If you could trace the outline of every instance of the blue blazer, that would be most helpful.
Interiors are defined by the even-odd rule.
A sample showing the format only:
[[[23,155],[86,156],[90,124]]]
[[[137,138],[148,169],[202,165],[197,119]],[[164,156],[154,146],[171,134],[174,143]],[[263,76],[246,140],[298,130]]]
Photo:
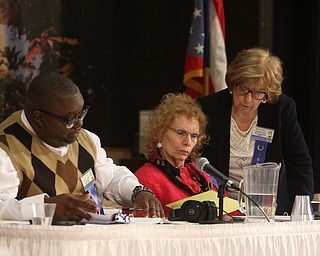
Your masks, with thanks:
[[[282,167],[280,171],[279,180],[277,201],[278,205],[276,214],[291,213],[295,195],[310,195],[313,199],[313,174],[312,161],[309,154],[309,150],[298,122],[295,104],[292,98],[282,94],[279,99],[275,104],[260,104],[258,111],[258,126],[274,129],[273,142],[268,144],[265,162],[271,162],[282,163]],[[217,93],[206,96],[200,97],[196,100],[200,103],[204,112],[208,117],[209,121],[207,132],[210,137],[210,144],[205,147],[202,155],[208,159],[210,163],[227,176],[229,175],[230,141],[230,124],[232,101],[232,97],[227,88]]]

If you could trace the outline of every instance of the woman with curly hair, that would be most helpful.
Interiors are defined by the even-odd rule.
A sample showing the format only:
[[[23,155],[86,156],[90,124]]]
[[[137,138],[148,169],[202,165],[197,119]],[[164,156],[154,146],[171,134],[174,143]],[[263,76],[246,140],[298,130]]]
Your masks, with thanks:
[[[206,135],[207,117],[202,111],[198,103],[189,96],[184,93],[168,93],[161,101],[160,105],[156,108],[150,121],[145,128],[146,138],[144,152],[149,161],[139,168],[135,173],[140,182],[151,189],[162,204],[164,208],[165,214],[167,217],[169,209],[166,205],[181,199],[213,189],[216,190],[212,183],[212,179],[204,172],[197,170],[194,161],[200,156],[202,146],[208,142],[208,138]]]

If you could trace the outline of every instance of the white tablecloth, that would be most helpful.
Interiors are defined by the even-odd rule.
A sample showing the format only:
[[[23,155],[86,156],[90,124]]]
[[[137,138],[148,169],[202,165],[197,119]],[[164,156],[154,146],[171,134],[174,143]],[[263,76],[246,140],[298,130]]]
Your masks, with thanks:
[[[204,256],[208,255],[221,256],[235,255],[248,256],[268,256],[273,255],[304,256],[320,255],[320,222],[315,220],[310,222],[247,223],[206,225],[192,224],[179,225],[165,224],[124,224],[102,225],[68,226],[51,226],[47,227],[27,225],[0,225],[0,255],[33,255],[77,255],[104,255],[113,256],[129,255],[150,256],[154,255],[179,256]]]

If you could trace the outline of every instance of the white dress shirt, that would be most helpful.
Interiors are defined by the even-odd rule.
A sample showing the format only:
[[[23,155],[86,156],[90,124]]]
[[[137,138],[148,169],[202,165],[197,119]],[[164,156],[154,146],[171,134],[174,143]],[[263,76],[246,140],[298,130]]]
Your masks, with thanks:
[[[101,147],[101,143],[99,137],[91,132],[85,130],[93,141],[97,150],[97,155],[94,167],[96,176],[96,187],[99,195],[103,194],[109,199],[115,203],[122,205],[131,206],[131,197],[133,189],[137,186],[140,185],[137,178],[134,175],[127,167],[115,165],[111,158],[108,158],[105,150]],[[15,199],[18,193],[18,187],[20,183],[17,172],[8,154],[0,147],[0,220],[26,220],[31,219],[31,212],[29,209],[29,203],[38,202],[43,202],[46,194],[42,194],[25,198],[19,201],[20,200]],[[57,148],[55,148],[43,142],[46,147],[56,154],[62,156],[66,154],[68,150],[68,146]],[[27,119],[23,110],[21,117],[23,123],[31,132],[35,133]]]

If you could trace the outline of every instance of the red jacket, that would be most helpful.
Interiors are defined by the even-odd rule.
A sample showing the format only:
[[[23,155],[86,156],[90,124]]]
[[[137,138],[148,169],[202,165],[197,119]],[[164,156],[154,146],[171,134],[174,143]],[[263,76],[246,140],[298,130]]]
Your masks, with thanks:
[[[165,205],[194,195],[188,193],[175,185],[169,178],[167,175],[150,163],[146,163],[141,167],[134,173],[138,179],[141,184],[149,188],[153,191],[155,196],[159,199],[164,209],[166,218],[168,215],[168,211],[171,209]],[[217,190],[213,185],[212,190],[217,191]]]

